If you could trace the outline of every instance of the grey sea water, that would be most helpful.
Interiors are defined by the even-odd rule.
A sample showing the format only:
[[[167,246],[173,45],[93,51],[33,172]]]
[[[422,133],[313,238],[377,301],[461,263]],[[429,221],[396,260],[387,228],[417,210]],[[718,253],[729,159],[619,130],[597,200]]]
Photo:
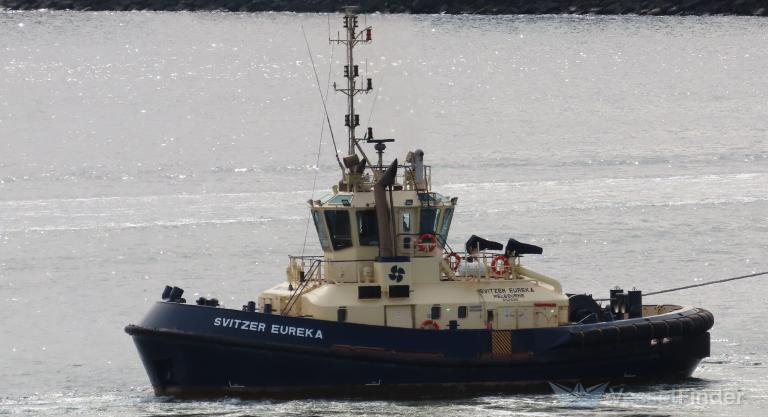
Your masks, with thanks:
[[[252,402],[248,401],[182,402],[155,398],[124,325],[138,321],[168,283],[186,288],[188,297],[213,295],[236,308],[283,279],[288,254],[319,251],[311,229],[305,246],[307,199],[327,193],[338,175],[302,33],[305,28],[324,90],[332,63],[332,79],[341,80],[341,51],[326,44],[329,30],[335,35],[340,16],[290,14],[23,12],[0,11],[0,415],[59,416],[209,415],[488,416],[591,415],[760,416],[768,407],[766,283],[765,277],[661,295],[646,300],[703,306],[715,314],[711,354],[690,380],[677,385],[609,386],[609,396],[577,401],[553,395],[502,395],[465,399],[403,402],[331,401]],[[654,290],[768,270],[768,20],[732,17],[444,16],[373,15],[364,19],[374,26],[374,44],[358,48],[361,71],[374,78],[376,92],[360,100],[362,125],[373,125],[377,136],[398,138],[387,156],[403,158],[408,149],[424,148],[436,190],[460,199],[449,242],[459,246],[471,233],[494,239],[515,238],[544,246],[545,255],[526,258],[528,266],[561,279],[568,291],[605,295],[612,285]],[[330,95],[329,108],[336,135],[343,137],[343,98]],[[322,131],[321,163],[315,164]]]

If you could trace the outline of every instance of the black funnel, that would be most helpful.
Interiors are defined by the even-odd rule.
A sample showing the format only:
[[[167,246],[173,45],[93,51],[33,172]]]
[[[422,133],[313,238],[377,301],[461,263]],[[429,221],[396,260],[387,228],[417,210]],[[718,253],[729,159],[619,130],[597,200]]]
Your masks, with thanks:
[[[508,257],[525,255],[526,254],[542,254],[543,250],[541,247],[534,245],[520,242],[513,239],[509,239],[505,251],[506,256]]]
[[[487,240],[482,238],[475,235],[472,235],[468,240],[465,245],[467,253],[472,253],[476,250],[484,251],[485,250],[501,250],[504,246],[500,243],[496,242]]]
[[[395,256],[395,245],[393,241],[392,220],[390,217],[390,209],[387,202],[386,193],[386,189],[394,184],[396,179],[398,166],[397,159],[395,159],[388,168],[381,176],[374,186],[374,192],[375,210],[377,218],[377,223],[379,235],[379,256],[383,258],[389,258]]]

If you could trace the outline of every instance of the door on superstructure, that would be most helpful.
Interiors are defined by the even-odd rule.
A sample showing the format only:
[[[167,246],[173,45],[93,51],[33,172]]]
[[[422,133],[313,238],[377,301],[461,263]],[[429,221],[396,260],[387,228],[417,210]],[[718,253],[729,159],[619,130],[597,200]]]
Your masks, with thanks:
[[[399,210],[398,221],[398,237],[397,242],[399,255],[413,255],[417,235],[416,212],[416,208],[405,208]]]
[[[498,324],[493,328],[500,329],[517,329],[517,312],[515,308],[511,307],[502,307],[497,309],[498,313]]]
[[[495,329],[499,328],[499,320],[496,309],[486,309],[485,325],[486,329]]]
[[[517,328],[523,329],[524,328],[531,328],[535,327],[534,316],[534,311],[533,307],[517,307]]]
[[[414,328],[413,313],[413,305],[391,305],[389,306],[385,306],[385,325],[391,327]]]

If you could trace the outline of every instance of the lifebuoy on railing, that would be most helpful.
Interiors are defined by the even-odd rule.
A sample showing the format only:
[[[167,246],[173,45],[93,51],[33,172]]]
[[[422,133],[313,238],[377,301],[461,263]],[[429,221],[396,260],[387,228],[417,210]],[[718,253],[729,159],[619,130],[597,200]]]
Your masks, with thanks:
[[[421,323],[420,328],[426,330],[437,330],[441,329],[437,321],[429,319],[425,320]]]
[[[509,260],[506,256],[502,255],[498,255],[492,259],[491,268],[496,276],[500,277],[504,275],[509,269],[510,265]]]
[[[437,245],[436,239],[434,234],[426,233],[421,235],[417,238],[416,245],[418,250],[422,252],[429,253],[435,249]]]
[[[453,272],[457,271],[460,265],[461,261],[461,256],[455,252],[452,252],[446,256],[445,259],[448,263],[449,267]]]

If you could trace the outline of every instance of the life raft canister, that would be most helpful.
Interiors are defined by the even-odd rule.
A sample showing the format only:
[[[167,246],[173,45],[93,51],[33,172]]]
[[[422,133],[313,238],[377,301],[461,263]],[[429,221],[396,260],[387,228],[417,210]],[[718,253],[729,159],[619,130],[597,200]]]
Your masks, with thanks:
[[[491,268],[496,276],[501,277],[509,270],[510,264],[509,260],[506,256],[502,255],[498,255],[492,259]]]
[[[426,233],[421,235],[417,238],[416,244],[417,248],[420,252],[424,252],[427,253],[431,252],[435,249],[437,245],[435,235],[430,233]]]
[[[420,328],[426,330],[437,330],[441,329],[437,321],[429,319],[425,320],[421,323]]]

